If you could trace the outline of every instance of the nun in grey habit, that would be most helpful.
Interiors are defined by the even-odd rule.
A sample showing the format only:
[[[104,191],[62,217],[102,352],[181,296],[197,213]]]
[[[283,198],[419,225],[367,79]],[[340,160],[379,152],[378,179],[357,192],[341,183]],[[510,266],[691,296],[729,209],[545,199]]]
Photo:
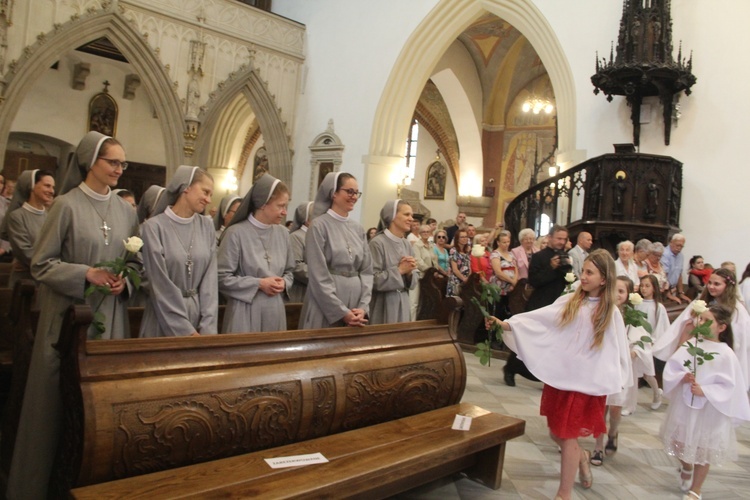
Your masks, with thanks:
[[[306,234],[305,257],[308,267],[308,292],[305,297],[301,314],[302,328],[308,329],[344,326],[343,318],[354,309],[362,309],[365,314],[369,313],[373,279],[371,256],[364,229],[358,222],[331,209],[334,192],[336,191],[340,172],[331,172],[326,175],[318,190],[313,208],[313,219]]]
[[[370,309],[370,324],[377,324],[393,323],[411,321],[409,291],[417,286],[419,275],[412,246],[400,231],[394,229],[393,223],[400,206],[409,206],[400,200],[386,202],[380,214],[380,226],[384,229],[371,239],[369,245],[372,256],[373,274],[373,291]],[[401,267],[402,261],[406,261]],[[406,271],[403,275],[402,270]]]
[[[121,148],[118,143],[104,142],[112,138],[93,131],[84,136],[66,169],[62,169],[61,194],[52,205],[37,242],[31,265],[32,276],[39,282],[38,297],[40,312],[19,425],[8,482],[7,497],[11,499],[45,498],[62,423],[62,404],[59,386],[60,355],[54,346],[58,342],[64,314],[70,305],[87,303],[94,308],[102,300],[99,311],[105,314],[103,339],[120,339],[126,337],[128,330],[126,303],[131,284],[120,281],[105,270],[93,269],[94,264],[125,255],[124,240],[138,233],[137,215],[129,204],[106,188],[105,195],[88,186],[99,183],[92,169],[101,157]],[[103,295],[99,291],[84,298],[89,276],[103,286],[110,283],[115,294]],[[88,338],[93,339],[97,331],[91,326]],[[97,173],[111,167],[100,163]]]
[[[146,190],[141,197],[137,206],[136,210],[140,224],[143,224],[146,220],[154,215],[154,211],[160,198],[165,190],[164,187],[156,185],[151,185]]]
[[[228,299],[222,327],[222,333],[261,332],[287,330],[284,298],[293,283],[294,255],[289,240],[289,231],[282,225],[275,223],[264,223],[254,216],[265,205],[270,202],[280,181],[266,173],[257,180],[245,197],[222,237],[218,255],[218,268],[219,290]],[[269,294],[262,290],[263,283],[269,282],[268,278],[275,281],[275,289],[283,285],[283,291]]]
[[[213,219],[216,238],[218,242],[231,219],[227,223],[226,218],[227,214],[235,202],[241,202],[242,198],[234,195],[230,195],[224,197],[221,201],[216,214],[215,214]]]
[[[216,241],[213,223],[210,218],[202,215],[183,200],[180,209],[192,213],[187,217],[178,215],[174,210],[182,197],[188,196],[185,192],[193,183],[198,167],[182,165],[177,169],[154,211],[154,215],[145,222],[141,228],[143,243],[142,252],[145,270],[148,277],[152,299],[146,302],[139,337],[187,336],[197,332],[202,335],[218,333],[218,294]]]
[[[297,303],[303,302],[306,293],[308,280],[308,267],[304,257],[305,245],[305,239],[308,229],[309,222],[312,212],[313,202],[306,202],[299,205],[295,211],[293,223],[290,232],[290,240],[294,254],[295,262],[295,266],[293,274],[294,278],[294,282],[289,292],[289,298],[290,302]]]

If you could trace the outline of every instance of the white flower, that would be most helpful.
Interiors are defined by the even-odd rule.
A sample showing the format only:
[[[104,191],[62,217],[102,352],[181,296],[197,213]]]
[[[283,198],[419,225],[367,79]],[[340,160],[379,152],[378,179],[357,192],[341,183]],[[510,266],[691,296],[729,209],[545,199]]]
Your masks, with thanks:
[[[572,283],[576,281],[577,279],[575,274],[571,272],[570,272],[565,275],[565,279],[568,283]]]
[[[475,257],[483,257],[485,254],[485,248],[482,244],[477,244],[472,246],[471,255]]]
[[[692,312],[696,314],[696,315],[700,315],[701,314],[707,310],[707,305],[705,301],[701,300],[697,300],[693,302],[692,307]]]
[[[133,253],[137,253],[142,248],[143,244],[142,239],[136,236],[133,236],[123,241],[126,251]]]
[[[637,293],[630,293],[629,296],[629,301],[633,306],[637,306],[643,302],[643,299],[641,295]]]

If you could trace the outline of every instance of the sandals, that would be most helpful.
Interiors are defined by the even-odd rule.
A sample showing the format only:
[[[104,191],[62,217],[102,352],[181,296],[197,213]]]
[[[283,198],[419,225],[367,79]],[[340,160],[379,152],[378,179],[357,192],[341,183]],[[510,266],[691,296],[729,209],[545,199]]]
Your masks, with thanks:
[[[687,470],[680,466],[679,474],[680,472],[680,490],[683,492],[688,493],[696,494],[690,490],[692,483],[694,469]],[[684,496],[689,498],[689,494]],[[700,494],[696,498],[700,499]],[[686,478],[685,476],[689,476]]]
[[[581,485],[584,489],[590,489],[593,484],[593,477],[589,463],[591,459],[591,453],[587,450],[583,450],[583,459],[579,463],[579,478]]]
[[[701,494],[696,493],[692,490],[688,490],[686,494],[682,496],[683,500],[701,500],[702,497]]]
[[[601,466],[603,463],[604,458],[604,454],[602,450],[594,450],[593,454],[591,455],[590,464],[596,466]]]
[[[619,433],[613,437],[608,435],[608,439],[605,448],[605,454],[609,456],[617,452],[618,444],[618,439]]]

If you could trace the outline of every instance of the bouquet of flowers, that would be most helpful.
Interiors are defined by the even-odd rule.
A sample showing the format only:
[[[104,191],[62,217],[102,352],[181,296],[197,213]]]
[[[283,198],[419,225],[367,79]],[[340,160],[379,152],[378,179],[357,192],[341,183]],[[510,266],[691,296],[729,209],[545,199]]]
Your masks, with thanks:
[[[101,262],[94,265],[94,267],[106,268],[112,273],[121,277],[128,278],[131,282],[136,290],[140,287],[141,277],[137,270],[127,265],[128,259],[132,258],[139,252],[143,245],[143,241],[138,237],[134,236],[123,241],[125,248],[125,253],[123,257],[119,257],[112,261]],[[85,291],[84,296],[87,297],[96,292],[100,293],[102,297],[94,311],[92,324],[97,332],[97,337],[100,337],[106,330],[105,324],[106,316],[99,310],[106,296],[111,294],[111,289],[106,286],[91,284]]]
[[[647,320],[647,315],[645,312],[636,310],[635,307],[643,302],[643,298],[637,293],[630,293],[628,299],[624,307],[623,315],[626,326],[640,327],[650,334],[652,333],[652,326]],[[643,335],[635,342],[639,347],[644,348],[645,343],[653,343],[653,339],[648,335]]]
[[[693,358],[692,360],[688,359],[684,361],[683,365],[690,370],[694,377],[697,375],[697,367],[707,361],[713,360],[719,353],[715,352],[706,352],[699,345],[707,338],[713,338],[710,331],[711,319],[701,323],[698,320],[700,315],[708,309],[705,301],[697,300],[692,303],[691,314],[695,319],[695,326],[690,333],[691,340],[686,340],[687,351]],[[691,407],[694,403],[694,394],[691,398]]]
[[[573,288],[572,286],[573,284],[577,279],[576,275],[572,272],[568,272],[565,276],[565,280],[567,283],[566,287],[561,295],[564,295],[573,292]]]
[[[501,299],[500,286],[483,281],[481,284],[482,292],[479,300],[472,298],[472,303],[476,305],[480,310],[485,319],[489,319],[491,315],[488,310]],[[499,342],[502,338],[502,330],[499,324],[492,321],[488,333],[488,338],[483,342],[476,344],[478,350],[473,354],[480,358],[480,364],[489,366],[491,361],[491,345],[494,337]]]

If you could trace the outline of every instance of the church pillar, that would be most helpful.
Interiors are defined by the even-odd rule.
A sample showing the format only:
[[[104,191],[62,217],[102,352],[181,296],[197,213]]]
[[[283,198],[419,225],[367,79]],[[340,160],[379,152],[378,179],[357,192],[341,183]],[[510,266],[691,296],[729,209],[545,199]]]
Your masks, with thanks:
[[[360,190],[364,192],[362,202],[360,219],[364,228],[377,226],[380,212],[385,202],[396,198],[398,173],[404,163],[404,158],[400,156],[376,156],[364,155],[363,160],[365,171],[363,182],[360,182]]]
[[[482,222],[485,227],[494,227],[496,222],[502,221],[504,208],[504,204],[501,199],[502,192],[501,188],[502,182],[502,163],[504,148],[504,125],[485,125],[482,132],[483,166],[483,195],[493,198],[489,211]]]

